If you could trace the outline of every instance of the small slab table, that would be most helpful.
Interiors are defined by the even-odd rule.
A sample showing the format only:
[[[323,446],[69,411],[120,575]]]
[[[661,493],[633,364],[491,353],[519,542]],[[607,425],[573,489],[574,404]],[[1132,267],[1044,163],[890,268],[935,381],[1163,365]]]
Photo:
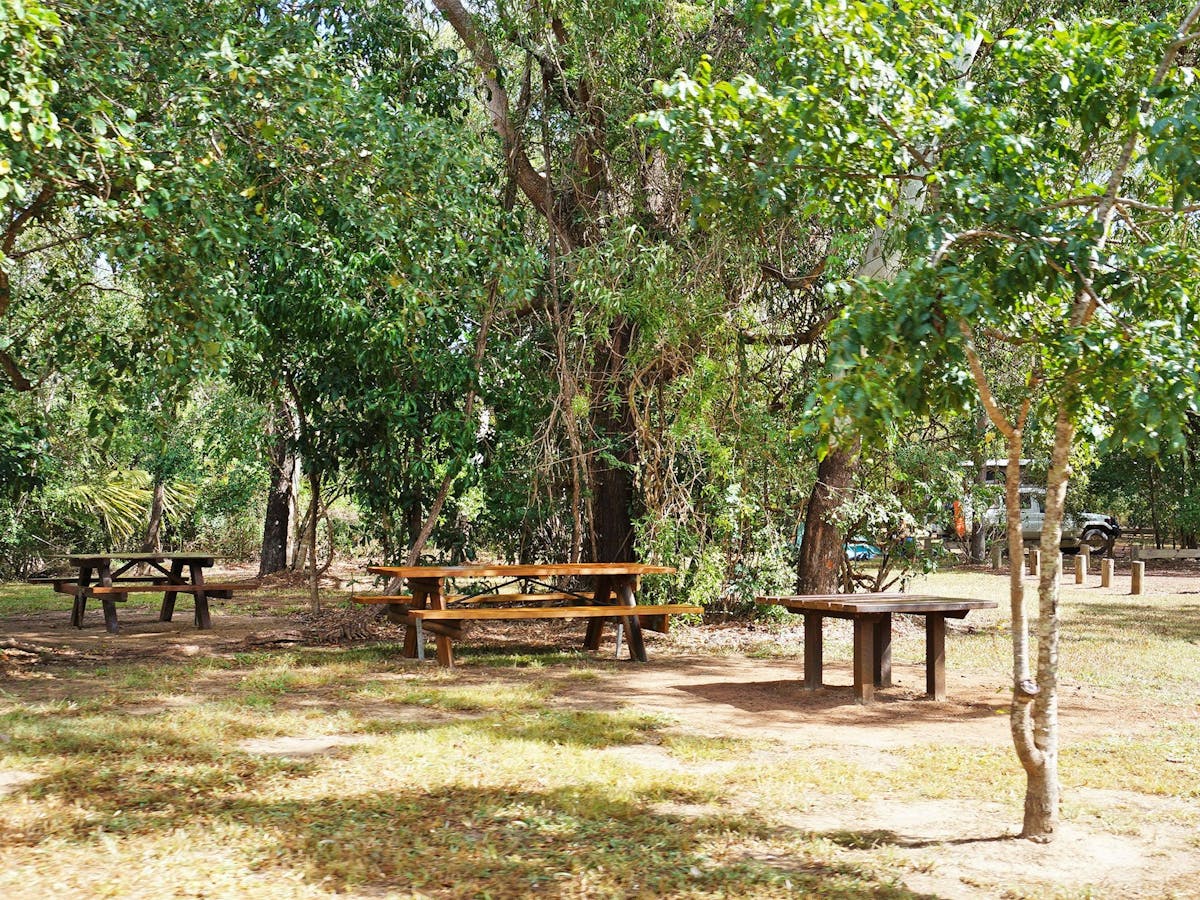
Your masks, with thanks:
[[[946,700],[945,657],[945,619],[950,618],[962,619],[972,610],[997,608],[997,603],[992,601],[891,593],[869,594],[810,595],[758,598],[759,603],[777,605],[804,616],[805,651],[804,658],[804,686],[808,691],[822,688],[823,648],[823,618],[830,617],[852,620],[854,629],[853,658],[854,693],[857,703],[870,704],[874,698],[874,687],[891,687],[891,618],[898,613],[924,616],[926,621],[926,691],[936,701]]]
[[[119,630],[115,603],[126,599],[121,589],[132,590],[161,589],[164,594],[160,615],[160,621],[171,621],[178,592],[192,593],[195,598],[195,625],[202,629],[212,628],[207,596],[229,585],[212,585],[209,591],[205,590],[204,569],[214,566],[214,556],[204,553],[112,553],[72,554],[66,558],[69,565],[79,570],[77,579],[46,579],[54,583],[55,589],[75,596],[71,617],[71,625],[82,627],[87,598],[92,595],[100,598],[107,632],[116,634]],[[140,563],[156,570],[157,574],[145,577],[124,575]],[[179,586],[184,591],[172,591],[171,586]],[[123,563],[114,569],[115,561]],[[186,568],[189,578],[183,577]],[[95,588],[103,589],[93,594]]]
[[[428,619],[442,626],[435,634],[437,660],[440,666],[453,667],[452,637],[463,621],[475,619],[499,619],[579,617],[589,619],[584,647],[590,650],[599,649],[605,619],[619,618],[625,629],[631,658],[644,663],[647,658],[638,611],[644,609],[647,615],[666,616],[683,612],[699,612],[701,608],[682,606],[637,607],[635,595],[641,575],[674,573],[675,568],[635,563],[589,563],[579,564],[417,566],[369,566],[369,573],[407,580],[412,597],[379,598],[398,601],[391,605],[409,618],[404,651],[407,658],[420,658],[423,653],[423,620]],[[504,609],[468,609],[458,605],[448,608],[446,582],[452,579],[502,579],[509,583],[520,581],[532,582],[550,590],[547,599],[573,598],[580,603],[567,608],[528,607]],[[564,591],[539,580],[554,577],[575,577],[592,579],[592,590],[587,592]],[[471,596],[452,598],[460,604],[471,601]],[[633,614],[622,616],[621,612],[630,607]],[[517,595],[527,601],[536,595]],[[491,600],[504,595],[490,594]]]

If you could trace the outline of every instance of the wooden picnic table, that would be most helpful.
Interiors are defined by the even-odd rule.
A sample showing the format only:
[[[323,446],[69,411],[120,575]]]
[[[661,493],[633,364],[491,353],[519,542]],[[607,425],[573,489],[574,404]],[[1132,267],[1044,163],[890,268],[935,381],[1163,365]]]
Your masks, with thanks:
[[[804,686],[808,691],[823,687],[823,618],[830,617],[852,620],[854,629],[853,654],[853,682],[856,702],[866,704],[874,701],[874,687],[891,687],[891,627],[893,614],[923,615],[926,626],[926,691],[936,701],[946,700],[945,655],[945,622],[947,618],[962,619],[972,610],[997,608],[997,603],[993,601],[892,593],[871,594],[803,595],[758,598],[759,603],[777,605],[804,616],[805,651],[804,656]]]
[[[230,597],[234,590],[256,588],[256,582],[222,584],[205,582],[204,569],[214,566],[215,558],[211,553],[174,552],[150,553],[112,551],[74,554],[67,556],[68,565],[79,570],[77,576],[50,577],[30,579],[32,583],[53,584],[55,591],[74,596],[71,618],[71,625],[82,627],[88,597],[98,598],[101,602],[107,632],[116,634],[119,630],[115,604],[126,600],[129,593],[160,592],[164,594],[159,621],[172,621],[176,598],[179,593],[192,593],[195,599],[194,618],[197,628],[208,629],[212,627],[208,601],[212,597]],[[142,564],[156,571],[150,575],[126,575],[129,570]]]
[[[623,624],[631,658],[644,663],[647,659],[642,631],[643,621],[651,616],[664,622],[670,614],[703,612],[701,607],[686,605],[637,606],[635,596],[642,575],[674,573],[673,567],[631,563],[585,563],[575,564],[416,566],[369,566],[370,573],[406,580],[411,594],[355,597],[358,602],[387,602],[407,623],[404,652],[407,658],[424,658],[424,628],[428,626],[435,636],[438,664],[448,667],[453,665],[452,639],[460,636],[464,620],[555,618],[588,618],[584,648],[598,650],[606,620],[617,618]],[[504,580],[502,587],[520,582],[545,588],[545,593],[503,594],[495,586],[470,594],[448,595],[445,584],[452,580]],[[593,583],[590,591],[569,590],[545,581],[552,578],[588,578]]]

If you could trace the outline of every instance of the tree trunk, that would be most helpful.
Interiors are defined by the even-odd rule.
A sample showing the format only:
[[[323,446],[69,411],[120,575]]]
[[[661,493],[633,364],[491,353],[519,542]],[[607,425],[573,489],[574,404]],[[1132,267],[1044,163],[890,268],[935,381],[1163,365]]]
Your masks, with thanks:
[[[1075,428],[1067,408],[1074,398],[1060,399],[1055,424],[1055,437],[1047,479],[1045,513],[1041,541],[1042,567],[1038,589],[1039,601],[1037,691],[1032,703],[1033,742],[1037,752],[1031,761],[1033,765],[1026,764],[1027,786],[1022,836],[1042,841],[1051,840],[1057,828],[1060,787],[1058,778],[1057,659],[1059,632],[1058,604],[1060,583],[1059,558],[1066,490],[1071,474],[1069,459]]]
[[[156,479],[154,483],[151,508],[148,524],[140,550],[144,553],[158,553],[162,552],[161,528],[165,504],[165,483],[160,479]]]
[[[267,500],[261,549],[259,577],[286,570],[290,532],[290,517],[293,495],[295,488],[293,480],[296,472],[295,455],[292,449],[291,420],[277,408],[272,427],[276,438],[268,453],[268,467],[271,477],[271,485]]]
[[[971,561],[977,564],[985,562],[987,554],[987,530],[983,520],[984,510],[977,508],[978,501],[972,504],[972,527],[969,543],[969,556]],[[977,449],[974,460],[975,470],[975,482],[977,486],[987,485],[987,461],[982,451]],[[986,433],[988,422],[986,413],[981,413],[977,419],[976,428],[980,442]]]
[[[850,445],[833,447],[819,465],[817,481],[813,488],[809,499],[800,549],[796,587],[799,594],[831,594],[837,592],[839,567],[844,555],[844,539],[833,518],[833,513],[842,502],[855,472],[860,443],[856,438]]]
[[[635,424],[621,373],[633,335],[633,324],[626,319],[614,326],[612,343],[604,352],[605,357],[594,373],[592,424],[597,439],[604,449],[592,456],[591,469],[593,553],[597,562],[628,562],[634,559],[634,535],[635,472],[638,462]],[[616,398],[609,400],[602,393],[614,384],[622,385]]]
[[[308,546],[310,581],[310,608],[313,613],[319,613],[321,609],[319,590],[319,577],[317,553],[317,534],[320,505],[321,477],[319,472],[311,471],[309,477],[311,496],[311,505],[308,524]]]

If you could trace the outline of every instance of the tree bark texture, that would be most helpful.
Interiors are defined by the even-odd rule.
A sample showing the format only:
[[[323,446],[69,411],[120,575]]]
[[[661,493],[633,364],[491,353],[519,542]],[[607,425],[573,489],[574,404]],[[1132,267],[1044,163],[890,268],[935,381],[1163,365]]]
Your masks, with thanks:
[[[837,594],[839,567],[844,556],[843,537],[834,520],[834,513],[842,501],[854,477],[860,441],[855,440],[848,445],[833,447],[819,465],[817,480],[810,496],[806,513],[804,534],[801,542],[796,589],[799,594]]]
[[[1057,830],[1059,799],[1058,759],[1057,678],[1059,626],[1058,607],[1060,582],[1059,559],[1066,492],[1071,473],[1069,461],[1075,430],[1069,408],[1076,398],[1068,396],[1059,400],[1055,425],[1055,436],[1047,478],[1047,489],[1041,547],[1044,562],[1038,586],[1039,604],[1037,682],[1038,692],[1032,703],[1033,740],[1038,752],[1035,767],[1026,766],[1027,787],[1022,835],[1039,840],[1050,840]]]
[[[156,480],[153,487],[152,500],[148,524],[140,550],[145,553],[158,553],[162,551],[161,528],[164,514],[165,502],[165,484],[160,480]]]
[[[290,520],[292,501],[295,490],[296,460],[292,444],[292,425],[290,417],[277,408],[273,427],[275,439],[268,452],[268,469],[271,479],[266,508],[260,558],[259,577],[286,570],[290,530]]]

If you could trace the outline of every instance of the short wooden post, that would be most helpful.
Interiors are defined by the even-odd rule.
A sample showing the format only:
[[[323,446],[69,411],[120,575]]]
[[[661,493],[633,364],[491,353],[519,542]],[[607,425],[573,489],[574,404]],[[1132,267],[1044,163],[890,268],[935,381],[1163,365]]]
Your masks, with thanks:
[[[816,690],[822,688],[823,652],[823,617],[820,613],[804,611],[804,640],[805,644],[804,661],[804,689],[809,690]]]
[[[991,567],[993,571],[997,571],[1000,569],[1001,565],[1003,546],[1001,543],[997,543],[992,547],[991,554]]]
[[[875,623],[871,618],[856,616],[853,621],[854,634],[853,657],[853,676],[855,700],[860,704],[870,704],[874,698],[874,645]]]
[[[1035,576],[1040,575],[1040,551],[1037,547],[1028,551],[1028,571],[1030,575]]]
[[[1085,543],[1080,546],[1079,554],[1083,561],[1084,567],[1084,574],[1086,575],[1090,572],[1091,556],[1091,546]]]
[[[874,623],[873,652],[873,680],[876,687],[892,687],[891,614],[884,614]]]
[[[926,616],[926,693],[936,701],[946,701],[945,650],[946,618],[944,614],[933,613]]]
[[[1144,561],[1136,561],[1131,564],[1131,594],[1136,595],[1140,595],[1143,590],[1143,582],[1145,567]]]
[[[1111,558],[1104,558],[1101,562],[1101,587],[1111,587],[1115,568],[1115,561]]]
[[[1086,582],[1087,568],[1087,558],[1085,554],[1081,552],[1076,556],[1075,563],[1075,584],[1083,584]]]

